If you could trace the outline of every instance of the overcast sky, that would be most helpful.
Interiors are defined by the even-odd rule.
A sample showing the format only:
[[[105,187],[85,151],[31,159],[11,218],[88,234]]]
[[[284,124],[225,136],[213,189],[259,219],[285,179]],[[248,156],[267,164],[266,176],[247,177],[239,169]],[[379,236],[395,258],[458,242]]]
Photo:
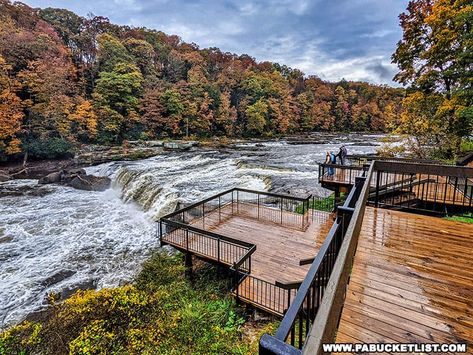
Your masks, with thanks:
[[[114,23],[148,27],[181,36],[186,42],[194,42],[201,47],[218,47],[222,50],[240,54],[246,53],[260,61],[267,60],[278,62],[301,70],[307,74],[315,74],[324,79],[334,81],[344,78],[348,80],[360,80],[391,85],[396,69],[390,58],[401,35],[397,17],[407,5],[407,0],[261,0],[257,1],[241,0],[92,0],[24,0],[32,7],[51,7],[66,8],[84,16],[90,13],[107,17]]]

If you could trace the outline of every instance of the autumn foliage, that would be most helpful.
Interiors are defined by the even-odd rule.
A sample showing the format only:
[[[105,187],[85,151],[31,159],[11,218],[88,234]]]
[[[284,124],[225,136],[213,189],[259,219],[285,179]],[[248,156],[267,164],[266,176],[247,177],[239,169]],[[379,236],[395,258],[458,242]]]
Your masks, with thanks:
[[[434,146],[434,153],[443,158],[451,158],[460,152],[462,140],[470,138],[473,132],[473,5],[470,0],[410,0],[406,12],[400,15],[400,23],[403,30],[403,38],[398,44],[393,60],[398,64],[400,71],[395,78],[398,82],[410,86],[409,93],[403,102],[404,109],[398,129],[398,133],[405,133],[413,137],[415,143],[413,149],[421,156],[425,156]]]
[[[221,52],[218,48],[199,49],[197,45],[183,42],[179,37],[165,34],[159,31],[111,24],[106,18],[98,16],[81,17],[69,11],[60,9],[33,9],[21,3],[12,3],[8,0],[0,0],[0,106],[0,157],[27,151],[31,156],[50,157],[67,154],[79,143],[119,144],[124,140],[193,136],[207,138],[215,136],[269,136],[317,130],[330,130],[385,131],[389,123],[399,115],[403,90],[357,82],[330,83],[313,76],[307,77],[298,70],[268,62],[259,63],[249,56]]]

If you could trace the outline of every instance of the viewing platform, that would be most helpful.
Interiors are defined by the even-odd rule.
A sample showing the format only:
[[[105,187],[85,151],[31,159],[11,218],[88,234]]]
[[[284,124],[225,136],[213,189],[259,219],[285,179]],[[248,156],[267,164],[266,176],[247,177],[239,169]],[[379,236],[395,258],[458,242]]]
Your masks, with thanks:
[[[375,206],[408,211],[421,211],[441,215],[449,212],[453,213],[473,208],[473,180],[469,175],[471,167],[442,165],[431,163],[420,163],[405,159],[386,159],[377,162],[378,169],[370,181],[370,192],[367,201]],[[319,181],[322,186],[334,191],[337,196],[342,192],[347,191],[354,185],[356,177],[360,177],[367,172],[369,165],[351,165],[319,164]]]
[[[445,220],[439,218],[383,209],[367,207],[363,221],[339,326],[336,341],[342,343],[433,343],[467,343],[473,352],[473,262],[473,225]]]
[[[163,233],[161,237],[161,243],[170,245],[183,252],[211,262],[226,266],[236,273],[232,291],[239,300],[249,303],[270,313],[282,316],[289,306],[295,295],[297,289],[307,273],[310,265],[300,265],[300,261],[311,257],[317,253],[333,222],[333,214],[329,212],[317,211],[308,208],[315,199],[311,197],[305,198],[240,189],[232,189],[166,216],[161,220]]]

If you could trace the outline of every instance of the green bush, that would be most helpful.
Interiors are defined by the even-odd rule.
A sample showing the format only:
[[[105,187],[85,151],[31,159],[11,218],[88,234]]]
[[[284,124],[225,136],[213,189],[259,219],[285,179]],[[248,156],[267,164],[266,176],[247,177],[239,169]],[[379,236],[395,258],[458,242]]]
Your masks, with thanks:
[[[447,220],[466,223],[473,224],[473,214],[468,214],[466,215],[455,215],[446,217]]]
[[[465,153],[469,152],[473,152],[473,140],[470,140],[462,142],[461,147],[461,151]]]
[[[243,327],[245,319],[233,298],[228,294],[227,281],[228,277],[223,270],[205,264],[197,269],[193,284],[186,279],[182,255],[169,255],[165,253],[156,253],[150,260],[144,263],[142,271],[133,284],[110,289],[79,291],[63,302],[52,304],[44,319],[37,322],[24,322],[7,330],[0,334],[0,354],[161,354],[241,354],[254,353],[259,338],[247,339],[243,338]],[[265,326],[264,331],[276,329],[270,324]]]
[[[312,209],[320,211],[331,212],[333,211],[335,202],[335,194],[331,194],[330,196],[323,198],[318,198],[310,199],[310,201],[309,208]],[[301,204],[296,207],[296,213],[302,214],[303,212],[303,205]],[[345,193],[341,193],[340,196],[340,202],[341,204],[345,200],[347,196]]]
[[[42,159],[49,159],[66,158],[74,156],[74,148],[72,144],[66,140],[62,138],[50,138],[43,140],[31,140],[27,142],[23,148],[24,151],[28,151],[29,156],[33,158]]]

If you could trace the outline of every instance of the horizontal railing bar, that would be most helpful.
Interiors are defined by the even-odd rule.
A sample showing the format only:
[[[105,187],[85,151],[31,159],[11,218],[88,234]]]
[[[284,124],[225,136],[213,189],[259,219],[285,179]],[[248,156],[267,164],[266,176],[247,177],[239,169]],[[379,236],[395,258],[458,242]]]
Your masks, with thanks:
[[[235,263],[234,262],[233,269],[235,270],[239,269],[239,268],[256,250],[256,245],[252,245],[254,246],[252,247]]]
[[[302,279],[301,281],[289,282],[283,282],[277,281],[276,280],[275,285],[283,289],[289,290],[290,289],[298,289],[301,285],[303,281]]]
[[[243,246],[249,248],[253,247],[254,244],[243,241],[222,235],[212,232],[197,228],[184,223],[170,220],[166,219],[162,219],[162,222],[165,223],[176,226],[180,228],[187,229],[193,232],[216,239],[223,240],[234,244],[239,246]]]
[[[312,264],[315,258],[316,257],[311,257],[309,258],[302,259],[299,261],[299,265],[301,266],[305,265]]]
[[[182,208],[176,211],[170,213],[160,218],[164,219],[167,219],[172,217],[178,214],[189,210],[199,206],[212,200],[222,196],[226,194],[230,193],[236,189],[233,189],[235,188],[229,189],[200,201],[194,203],[188,206]]]
[[[331,167],[344,170],[355,170],[359,171],[366,170],[363,166],[353,165],[346,165],[332,164],[324,163],[320,163],[318,164],[322,167]]]
[[[425,164],[408,163],[400,162],[396,162],[374,161],[374,171],[381,171],[385,173],[402,173],[406,174],[411,173],[416,173],[443,176],[467,178],[473,178],[473,169],[469,167],[447,165]]]
[[[248,189],[240,188],[235,188],[236,191],[251,193],[263,195],[280,198],[284,198],[302,202],[307,200],[311,195],[307,197],[300,197],[292,195],[286,194],[275,193],[269,192],[252,190]]]
[[[382,157],[375,155],[360,155],[354,154],[352,155],[348,155],[347,158],[350,159],[354,159],[372,161],[376,160],[381,161],[391,161],[408,162],[424,164],[425,163],[429,164],[434,164],[449,165],[442,162],[436,160],[430,159],[405,158],[399,157]]]

